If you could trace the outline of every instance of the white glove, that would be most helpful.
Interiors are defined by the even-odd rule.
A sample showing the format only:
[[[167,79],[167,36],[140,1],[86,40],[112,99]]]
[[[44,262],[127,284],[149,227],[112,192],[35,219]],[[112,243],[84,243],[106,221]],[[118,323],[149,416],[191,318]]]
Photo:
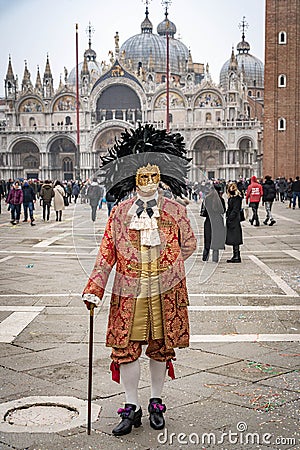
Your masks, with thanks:
[[[96,308],[97,307],[100,305],[101,300],[96,295],[87,293],[89,294],[85,294],[82,296],[83,302],[88,302],[94,304]]]

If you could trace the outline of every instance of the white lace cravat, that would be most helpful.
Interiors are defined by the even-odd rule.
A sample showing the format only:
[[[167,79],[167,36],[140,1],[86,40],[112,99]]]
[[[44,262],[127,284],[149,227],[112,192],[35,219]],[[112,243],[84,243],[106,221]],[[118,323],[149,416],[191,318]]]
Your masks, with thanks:
[[[138,194],[137,196],[137,200],[141,200],[144,204],[144,211],[137,216],[137,212],[141,207],[135,202],[130,208],[129,213],[132,217],[129,227],[131,229],[139,230],[141,233],[141,245],[154,247],[155,246],[160,245],[161,242],[158,230],[157,218],[160,217],[158,208],[157,204],[152,207],[153,214],[150,218],[146,210],[147,206],[147,202],[158,199],[158,193],[156,192],[153,196],[149,197],[143,197]]]

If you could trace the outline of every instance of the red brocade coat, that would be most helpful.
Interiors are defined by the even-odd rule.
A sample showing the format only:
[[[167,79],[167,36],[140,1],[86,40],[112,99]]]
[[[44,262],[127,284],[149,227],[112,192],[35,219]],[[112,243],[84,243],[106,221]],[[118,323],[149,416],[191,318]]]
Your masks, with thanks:
[[[94,267],[83,293],[91,293],[102,299],[109,275],[114,265],[116,265],[116,270],[112,292],[106,340],[106,346],[120,348],[126,348],[129,342],[134,315],[135,302],[140,290],[141,259],[140,246],[140,231],[129,229],[131,217],[128,213],[136,198],[131,198],[114,207],[109,217]],[[157,267],[159,278],[163,325],[165,344],[167,348],[184,347],[189,345],[188,297],[186,285],[184,262],[195,250],[197,243],[184,206],[173,200],[159,196],[158,205],[160,216],[157,220],[161,243]]]

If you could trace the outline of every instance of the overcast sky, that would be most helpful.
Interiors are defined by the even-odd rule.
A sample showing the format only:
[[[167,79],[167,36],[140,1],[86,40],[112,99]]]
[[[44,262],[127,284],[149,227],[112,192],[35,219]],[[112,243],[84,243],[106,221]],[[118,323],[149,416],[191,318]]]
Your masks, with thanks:
[[[118,30],[120,38],[120,46],[127,38],[140,33],[140,26],[145,16],[145,1],[139,0],[0,0],[0,43],[1,47],[0,70],[0,97],[4,96],[4,79],[6,75],[9,55],[11,55],[14,74],[18,75],[20,87],[24,71],[24,60],[27,60],[28,68],[31,74],[31,81],[35,84],[37,68],[39,64],[41,76],[44,74],[47,52],[49,56],[55,89],[59,84],[60,74],[64,74],[64,66],[70,72],[75,65],[75,23],[79,25],[79,61],[83,61],[83,54],[88,45],[88,37],[86,30],[90,21],[94,31],[92,38],[92,48],[97,52],[97,61],[108,60],[108,50],[114,50],[114,35]],[[178,31],[174,38],[179,38],[191,50],[193,61],[209,65],[213,80],[219,83],[219,73],[224,62],[230,58],[232,46],[236,47],[241,38],[239,26],[244,15],[249,26],[246,32],[246,39],[251,45],[250,53],[264,61],[264,32],[265,0],[242,1],[238,0],[172,0],[169,9],[169,19],[175,23]],[[164,18],[164,7],[161,0],[152,0],[149,4],[149,17],[153,25],[153,32],[156,33],[157,26]]]

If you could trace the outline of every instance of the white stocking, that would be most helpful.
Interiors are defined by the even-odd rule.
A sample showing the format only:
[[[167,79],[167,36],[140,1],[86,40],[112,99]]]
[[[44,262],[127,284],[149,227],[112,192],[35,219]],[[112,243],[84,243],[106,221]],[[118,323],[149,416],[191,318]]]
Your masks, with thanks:
[[[151,359],[149,365],[150,365],[151,383],[151,398],[161,398],[162,391],[165,379],[166,373],[166,362],[162,362]]]
[[[120,369],[121,381],[124,387],[125,391],[126,403],[133,404],[137,406],[136,410],[140,409],[139,408],[138,397],[138,387],[140,376],[140,364],[138,359],[130,363],[126,363],[120,364]]]

